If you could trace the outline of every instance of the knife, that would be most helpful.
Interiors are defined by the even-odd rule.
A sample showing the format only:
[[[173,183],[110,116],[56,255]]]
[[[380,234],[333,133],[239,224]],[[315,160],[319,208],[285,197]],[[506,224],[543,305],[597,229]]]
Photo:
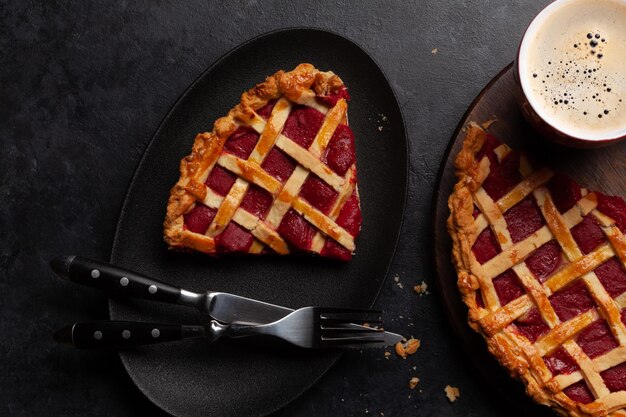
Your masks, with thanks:
[[[220,322],[227,323],[238,322],[254,324],[266,324],[279,320],[295,310],[224,292],[212,292],[198,293],[186,290],[132,271],[120,268],[108,263],[77,256],[60,256],[50,260],[50,265],[54,272],[63,278],[79,284],[102,290],[112,294],[131,296],[144,299],[192,307]]]

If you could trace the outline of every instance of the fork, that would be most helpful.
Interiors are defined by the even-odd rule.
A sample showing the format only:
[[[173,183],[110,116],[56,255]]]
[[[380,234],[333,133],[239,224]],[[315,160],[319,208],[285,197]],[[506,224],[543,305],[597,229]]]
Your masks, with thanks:
[[[100,321],[78,322],[64,328],[55,333],[55,341],[80,349],[109,348],[118,349],[142,345],[196,338],[205,338],[213,342],[223,337],[238,338],[260,335],[265,335],[278,338],[300,347],[313,349],[328,348],[353,348],[383,346],[395,343],[402,337],[375,327],[345,326],[357,322],[372,324],[381,324],[380,311],[315,307],[304,307],[293,312],[279,320],[268,324],[258,325],[235,322],[228,324],[223,324],[213,320],[206,325],[187,325],[118,321]]]

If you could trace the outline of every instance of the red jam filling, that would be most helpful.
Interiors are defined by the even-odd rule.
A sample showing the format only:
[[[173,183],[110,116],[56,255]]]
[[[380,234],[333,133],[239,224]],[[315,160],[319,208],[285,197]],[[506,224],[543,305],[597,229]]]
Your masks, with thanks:
[[[576,316],[589,310],[595,306],[594,301],[582,280],[578,280],[564,289],[557,292],[548,298],[553,307],[557,315],[561,321],[566,321]]]
[[[204,234],[213,220],[217,212],[218,211],[202,204],[197,204],[190,211],[183,216],[185,229],[195,233]]]
[[[607,196],[600,193],[596,193],[598,200],[598,210],[611,218],[615,221],[617,226],[621,231],[622,233],[626,233],[626,202],[622,198],[615,196]]]
[[[300,106],[293,109],[286,120],[282,134],[295,142],[304,148],[308,148],[311,144],[321,126],[325,116],[320,112],[312,108]]]
[[[472,250],[477,260],[481,265],[496,256],[501,251],[498,243],[491,229],[488,227],[480,233],[475,242],[472,248]]]
[[[516,243],[527,237],[540,228],[545,224],[542,214],[534,199],[529,196],[514,206],[505,213],[504,218],[506,222],[513,242]]]
[[[315,175],[310,175],[305,182],[302,187],[299,195],[307,201],[313,206],[325,214],[329,212],[338,195],[338,194],[332,187]]]
[[[253,129],[249,127],[244,127],[242,126],[233,132],[224,144],[224,150],[225,150],[242,159],[247,159],[252,152],[259,138],[259,134]]]
[[[352,253],[348,250],[332,239],[328,238],[320,254],[326,257],[338,259],[344,261],[349,261],[352,257]]]
[[[498,164],[498,160],[496,154],[492,151],[496,148],[501,145],[500,141],[492,135],[487,134],[483,145],[480,150],[477,154],[476,157],[479,162],[483,157],[487,156],[490,161],[490,166],[494,167]]]
[[[326,155],[322,159],[333,171],[339,175],[343,176],[350,167],[354,164],[355,160],[354,136],[352,130],[347,125],[339,124],[328,145]]]
[[[218,252],[248,252],[248,251],[252,244],[254,239],[250,232],[233,222],[230,222],[224,231],[215,238],[216,246]]]
[[[207,186],[217,193],[223,196],[227,195],[237,178],[234,174],[217,165],[215,165],[213,169],[210,173],[205,183]]]
[[[349,94],[345,86],[343,86],[330,94],[323,96],[317,96],[318,101],[330,107],[334,107],[339,99],[343,98],[346,100],[350,100]]]
[[[502,197],[511,189],[521,181],[521,175],[519,171],[519,154],[513,151],[512,151],[503,159],[499,165],[491,165],[490,169],[490,173],[483,184],[483,188],[492,199],[496,201]]]
[[[362,216],[356,192],[354,192],[351,196],[344,204],[335,222],[353,236],[356,236],[360,231],[362,220]]]
[[[286,239],[289,243],[298,248],[304,250],[310,249],[312,239],[316,231],[316,229],[294,210],[290,209],[283,218],[278,228],[278,233]]]
[[[609,327],[604,319],[600,319],[586,327],[578,336],[576,340],[578,344],[587,355],[592,359],[618,347],[619,345],[611,332]]]
[[[606,238],[593,215],[588,215],[577,225],[571,229],[571,234],[583,253],[587,254],[593,251],[597,247],[606,241]]]
[[[481,213],[481,211],[474,205],[473,213],[472,214],[474,219],[476,219]]]
[[[563,390],[563,393],[567,395],[571,399],[577,402],[584,404],[588,404],[596,400],[595,398],[584,381],[580,381],[576,383],[569,386]]]
[[[600,373],[601,376],[610,392],[614,392],[619,391],[626,390],[626,363],[623,363],[612,368],[606,370]]]
[[[544,282],[561,264],[563,259],[560,246],[556,240],[551,240],[533,252],[525,261],[526,265],[529,269],[540,282]]]
[[[256,111],[257,114],[264,119],[268,120],[270,116],[275,105],[277,100],[271,100],[264,106],[257,110]]]
[[[606,290],[611,297],[614,298],[626,291],[626,273],[618,259],[612,258],[595,269],[595,273]]]
[[[559,212],[562,213],[566,212],[574,206],[576,202],[582,198],[581,187],[575,182],[568,177],[560,173],[555,173],[547,185],[552,197],[554,203]]]
[[[549,370],[552,372],[553,376],[564,374],[570,374],[578,370],[580,368],[576,362],[563,347],[561,347],[550,355],[544,357],[544,361]]]
[[[251,184],[240,205],[240,207],[262,219],[264,219],[273,201],[273,196],[265,190],[255,185]]]
[[[268,154],[261,165],[262,168],[271,175],[280,181],[285,182],[291,175],[294,170],[296,165],[294,161],[280,150],[274,147]]]
[[[501,305],[505,305],[517,298],[525,294],[525,290],[515,272],[511,269],[509,269],[495,278],[494,277],[493,283]]]
[[[359,232],[362,220],[362,216],[357,197],[354,192],[351,197],[346,202],[335,222],[342,227],[353,236],[356,236]],[[352,255],[351,252],[339,244],[331,238],[328,238],[321,252],[321,255],[346,261],[351,259]]]
[[[550,330],[549,326],[544,322],[537,308],[533,308],[516,320],[514,322],[519,332],[532,342],[534,343],[537,339]]]

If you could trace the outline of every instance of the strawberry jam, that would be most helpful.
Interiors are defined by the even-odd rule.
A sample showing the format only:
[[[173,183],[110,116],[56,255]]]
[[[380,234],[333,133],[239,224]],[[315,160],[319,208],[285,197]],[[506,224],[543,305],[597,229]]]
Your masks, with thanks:
[[[563,390],[563,393],[573,400],[584,404],[588,404],[594,401],[595,398],[589,389],[587,385],[583,380],[569,386]]]
[[[610,330],[605,320],[601,319],[589,325],[584,330],[580,332],[576,340],[578,344],[587,355],[592,359],[614,349],[619,345]]]
[[[223,196],[227,195],[237,178],[234,174],[217,165],[216,165],[210,173],[205,183],[211,189],[218,194]]]
[[[282,134],[295,142],[304,148],[308,148],[311,144],[321,126],[325,116],[320,112],[312,108],[300,106],[294,108],[286,120]]]
[[[577,280],[572,284],[550,296],[549,300],[553,307],[557,315],[561,321],[566,321],[583,313],[589,310],[595,306],[595,303],[591,295],[587,289],[583,281]]]
[[[316,231],[316,229],[294,210],[290,209],[283,218],[278,228],[278,233],[292,245],[301,250],[308,250],[311,246],[312,239]]]
[[[218,252],[247,252],[252,244],[254,239],[250,232],[237,224],[231,221],[223,232],[215,238],[216,245]]]
[[[329,185],[318,177],[314,175],[309,175],[309,176],[303,185],[300,191],[300,196],[309,202],[313,206],[325,214],[328,214],[337,197],[338,193]]]
[[[243,127],[243,126],[234,131],[224,144],[224,150],[242,159],[247,159],[252,152],[259,138],[259,134],[253,129],[249,127]]]
[[[265,190],[255,185],[251,184],[240,205],[241,208],[262,219],[264,219],[273,202],[273,198],[271,194]]]
[[[540,228],[545,224],[542,214],[533,197],[529,196],[524,199],[506,212],[504,215],[511,238],[514,243],[516,243],[522,240]]]
[[[266,172],[282,182],[285,182],[291,175],[295,168],[296,164],[292,159],[280,150],[276,148],[273,148],[266,157],[261,166]]]
[[[551,240],[533,252],[525,261],[526,265],[536,278],[541,282],[543,282],[561,265],[563,258],[560,246],[556,240]]]
[[[326,156],[321,160],[324,162],[337,174],[343,176],[349,168],[349,167],[353,165],[356,159],[354,145],[354,138],[352,130],[346,125],[339,125],[337,128],[328,145]]]
[[[563,374],[570,374],[578,370],[579,367],[575,360],[569,354],[565,349],[561,347],[550,355],[544,356],[544,361],[551,372],[555,376]]]
[[[204,234],[213,220],[217,212],[218,211],[202,204],[197,204],[190,211],[183,216],[185,228],[190,231],[196,233]]]

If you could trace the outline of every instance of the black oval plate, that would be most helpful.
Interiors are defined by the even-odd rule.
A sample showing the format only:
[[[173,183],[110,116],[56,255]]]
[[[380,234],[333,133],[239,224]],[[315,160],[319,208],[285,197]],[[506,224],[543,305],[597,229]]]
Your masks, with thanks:
[[[381,70],[363,49],[339,35],[316,29],[289,29],[270,33],[245,43],[223,57],[196,80],[175,104],[154,135],[138,167],[128,191],[118,224],[111,256],[111,262],[196,291],[224,291],[294,308],[310,305],[369,307],[374,303],[393,258],[404,211],[407,182],[407,143],[402,115],[391,87]],[[323,70],[331,69],[343,78],[350,91],[349,123],[355,133],[359,184],[364,219],[361,234],[357,241],[357,254],[350,263],[342,263],[308,257],[228,257],[216,259],[201,255],[168,252],[162,238],[162,223],[170,187],[177,181],[179,160],[189,152],[196,132],[211,130],[213,121],[224,114],[239,101],[241,93],[279,69],[292,69],[300,62],[308,62]],[[225,341],[211,345],[202,340],[185,343],[152,346],[120,353],[122,362],[135,384],[156,405],[176,416],[264,416],[282,407],[305,391],[330,368],[340,355],[334,351],[306,351],[282,345],[271,348],[245,341]],[[199,323],[209,319],[187,309],[135,300],[110,299],[110,319]]]

